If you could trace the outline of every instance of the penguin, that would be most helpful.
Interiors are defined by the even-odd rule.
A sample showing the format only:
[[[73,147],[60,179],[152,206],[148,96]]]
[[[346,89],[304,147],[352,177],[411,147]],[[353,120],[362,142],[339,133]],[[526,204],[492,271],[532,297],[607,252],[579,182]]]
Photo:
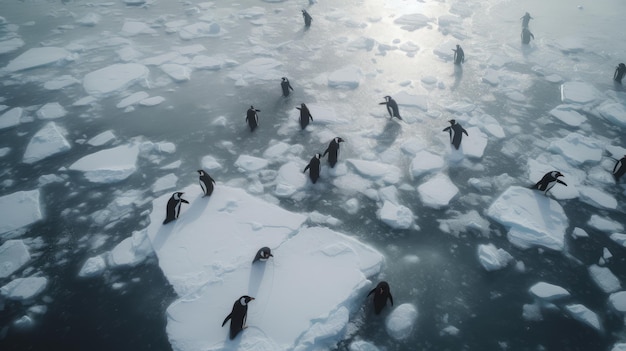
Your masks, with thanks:
[[[522,28],[528,28],[530,19],[533,19],[529,13],[527,12],[526,11],[525,15],[520,18],[522,21]]]
[[[322,156],[322,157],[328,154],[328,161],[332,169],[333,168],[337,162],[339,147],[339,143],[344,142],[343,138],[337,137],[332,140]]]
[[[262,248],[258,250],[254,259],[252,263],[254,264],[256,262],[260,260],[263,261],[265,261],[269,259],[269,257],[273,257],[271,250],[269,247],[262,247]]]
[[[312,17],[310,15],[307,11],[303,9],[302,12],[303,17],[305,22],[305,26],[308,27],[310,27],[312,19]]]
[[[458,65],[462,65],[460,64],[464,63],[464,52],[460,45],[458,43],[456,46],[456,49],[452,49],[454,52],[454,64]]]
[[[181,210],[182,203],[186,203],[189,204],[189,202],[181,197],[185,193],[181,192],[174,192],[168,201],[166,211],[166,218],[162,224],[166,224],[178,218]]]
[[[239,332],[246,328],[245,324],[247,316],[248,304],[250,301],[255,300],[255,298],[245,295],[235,301],[231,312],[225,319],[222,324],[222,328],[226,324],[229,319],[231,320],[230,327],[230,338],[231,340],[235,338]]]
[[[616,68],[614,75],[614,79],[617,83],[622,84],[622,80],[624,76],[626,73],[626,66],[624,63],[620,63]]]
[[[316,153],[309,163],[305,168],[303,171],[303,173],[307,171],[308,168],[309,172],[309,176],[311,180],[314,184],[316,183],[319,177],[320,169],[320,161],[321,155],[318,153]]]
[[[558,171],[552,171],[545,174],[540,181],[530,188],[538,190],[544,191],[544,195],[547,195],[547,192],[553,188],[557,183],[562,184],[566,186],[568,185],[566,183],[558,179],[558,177],[563,177],[563,174]]]
[[[393,298],[391,294],[389,285],[386,281],[382,281],[373,289],[367,294],[368,298],[372,294],[374,294],[373,300],[374,306],[375,314],[378,315],[386,305],[387,300],[388,298],[393,307]]]
[[[384,97],[386,101],[384,102],[379,103],[379,105],[386,105],[390,118],[396,117],[401,120],[402,120],[401,116],[399,115],[399,111],[398,106],[395,100],[389,96]]]
[[[626,173],[626,154],[624,157],[617,161],[614,167],[613,171],[613,175],[615,179],[616,182],[619,182],[620,178]]]
[[[292,92],[294,90],[290,84],[289,80],[285,77],[282,77],[281,85],[282,91],[284,97],[288,97],[290,94],[290,88]]]
[[[522,30],[521,36],[522,44],[529,44],[532,37],[533,40],[534,39],[534,35],[532,33],[529,29],[525,27]]]
[[[214,189],[215,180],[208,174],[203,170],[196,170],[199,174],[199,183],[203,191],[205,197],[206,196],[210,196],[212,193]]]
[[[450,135],[450,140],[454,147],[458,150],[460,146],[462,138],[463,133],[467,135],[468,137],[468,134],[466,130],[459,124],[453,119],[447,121],[452,125],[446,128],[442,131],[448,131]]]
[[[309,120],[313,122],[313,118],[307,106],[303,103],[302,102],[301,107],[296,107],[296,109],[300,110],[300,121],[301,129],[304,130],[309,123]]]
[[[252,133],[258,126],[258,116],[257,112],[261,112],[260,110],[256,109],[251,105],[249,110],[248,108],[247,113],[246,121],[247,121],[251,131]]]

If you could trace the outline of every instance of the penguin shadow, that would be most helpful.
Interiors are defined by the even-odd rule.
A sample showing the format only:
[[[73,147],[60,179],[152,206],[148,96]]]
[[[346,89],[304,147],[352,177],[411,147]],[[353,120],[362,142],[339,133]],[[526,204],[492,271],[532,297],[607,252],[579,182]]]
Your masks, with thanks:
[[[454,71],[453,75],[454,77],[454,81],[450,89],[452,90],[456,90],[460,84],[461,81],[463,76],[463,70],[462,65],[456,65],[455,63],[454,67]]]
[[[248,285],[248,294],[251,296],[258,296],[259,289],[265,273],[267,261],[265,262],[257,262],[253,263],[250,271],[250,275]]]
[[[170,236],[171,233],[176,223],[174,221],[160,227],[157,233],[152,241],[153,250],[158,253],[163,246],[164,244]]]
[[[179,220],[183,223],[179,224],[183,227],[187,225],[188,223],[192,223],[196,221],[204,212],[209,203],[211,196],[198,195],[189,205],[186,211],[182,213],[178,220]]]
[[[376,150],[379,152],[383,151],[389,148],[395,141],[399,135],[402,129],[400,124],[392,119],[388,119],[384,128],[377,140]]]

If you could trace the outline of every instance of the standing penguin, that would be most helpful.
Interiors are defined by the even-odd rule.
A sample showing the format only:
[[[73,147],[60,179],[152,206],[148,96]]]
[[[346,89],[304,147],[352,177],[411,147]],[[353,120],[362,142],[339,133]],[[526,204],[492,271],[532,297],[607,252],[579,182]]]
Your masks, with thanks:
[[[558,179],[558,177],[563,177],[563,174],[558,171],[552,171],[545,174],[540,181],[530,188],[538,190],[544,191],[544,195],[547,195],[547,192],[553,188],[557,183],[562,184],[566,186],[568,185],[566,183]]]
[[[613,175],[615,179],[616,182],[619,182],[620,178],[626,173],[626,154],[624,157],[617,161],[614,167],[613,171]]]
[[[393,298],[390,292],[390,288],[388,282],[382,281],[373,289],[367,294],[368,298],[372,294],[374,294],[373,300],[374,306],[375,314],[378,315],[386,305],[387,299],[391,302],[392,307],[393,305]]]
[[[166,214],[166,218],[162,224],[166,224],[178,218],[180,213],[182,203],[186,203],[189,204],[189,202],[181,197],[185,193],[181,192],[174,192],[170,198],[167,203]]]
[[[254,264],[256,262],[260,260],[263,261],[265,261],[269,259],[269,257],[273,257],[273,256],[269,247],[262,247],[262,248],[258,250],[252,263]]]
[[[320,169],[320,161],[321,155],[318,153],[316,153],[309,163],[305,168],[303,171],[303,173],[307,171],[308,168],[309,172],[309,176],[312,182],[315,184],[319,177]]]
[[[305,10],[303,8],[302,13],[305,23],[305,27],[310,27],[312,19],[312,18],[309,13]]]
[[[247,113],[247,115],[246,120],[250,128],[251,132],[253,132],[258,126],[258,116],[257,112],[261,112],[260,110],[256,109],[251,105],[249,110],[248,108]]]
[[[386,101],[384,102],[379,103],[379,105],[386,105],[386,107],[390,116],[390,118],[396,117],[401,120],[402,120],[401,115],[400,117],[398,106],[395,100],[389,96],[384,97]]]
[[[458,65],[462,65],[460,64],[464,63],[464,52],[460,45],[458,43],[456,46],[456,49],[452,49],[454,52],[454,64]]]
[[[522,31],[521,36],[522,44],[529,44],[532,37],[533,40],[534,38],[534,36],[531,31],[527,28],[523,28]]]
[[[450,138],[451,142],[457,150],[459,149],[461,142],[462,138],[462,134],[465,133],[468,137],[468,134],[466,130],[459,124],[453,119],[448,121],[452,125],[446,128],[442,131],[448,131],[450,135]]]
[[[301,129],[305,129],[308,124],[309,124],[309,120],[313,122],[313,118],[307,106],[303,103],[302,102],[301,107],[296,107],[296,109],[300,110],[300,121]]]
[[[199,183],[203,191],[205,197],[206,196],[210,196],[212,193],[214,189],[215,180],[208,174],[203,170],[196,170],[199,174]]]
[[[328,147],[325,151],[322,157],[328,154],[328,161],[332,169],[335,165],[337,163],[339,147],[339,143],[344,142],[344,140],[343,139],[339,137],[335,137],[330,143]]]
[[[245,325],[247,316],[248,304],[251,301],[255,299],[255,298],[245,295],[239,298],[234,304],[231,312],[225,319],[222,324],[222,328],[226,324],[229,319],[231,320],[230,329],[230,338],[231,340],[235,338],[239,332],[243,330],[246,326]]]
[[[620,84],[622,84],[622,82],[621,82],[623,78],[626,73],[626,66],[624,63],[620,63],[616,68],[614,75],[614,80]]]
[[[290,84],[289,80],[285,77],[282,77],[281,85],[282,91],[284,97],[288,97],[290,94],[290,90],[292,91],[294,90]]]

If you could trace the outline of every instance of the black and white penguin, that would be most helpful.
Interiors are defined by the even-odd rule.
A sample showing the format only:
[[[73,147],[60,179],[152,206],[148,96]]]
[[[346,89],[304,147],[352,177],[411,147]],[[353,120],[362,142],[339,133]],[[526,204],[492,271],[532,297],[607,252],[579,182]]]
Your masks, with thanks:
[[[451,142],[457,150],[459,149],[461,142],[463,133],[467,135],[468,135],[467,131],[459,124],[453,119],[448,121],[452,125],[446,128],[442,131],[448,131],[450,135],[450,138]]]
[[[185,193],[181,192],[174,192],[168,201],[166,211],[166,218],[162,224],[166,224],[178,218],[180,213],[182,203],[186,203],[189,204],[189,202],[181,197]]]
[[[312,182],[315,184],[319,177],[320,171],[320,161],[321,155],[318,153],[316,153],[304,170],[303,173],[309,170],[309,176]]]
[[[206,196],[210,196],[212,193],[214,189],[215,180],[208,174],[203,170],[196,170],[199,174],[199,183],[203,191],[205,197]]]
[[[624,157],[617,161],[614,167],[613,171],[613,175],[615,179],[616,182],[619,182],[620,178],[626,173],[626,154]]]
[[[301,107],[296,107],[296,109],[300,110],[300,121],[301,129],[305,129],[308,124],[309,124],[309,120],[313,122],[313,118],[307,106],[303,103],[302,102]]]
[[[530,20],[533,19],[529,13],[527,12],[526,11],[525,15],[520,18],[521,21],[522,19],[522,28],[528,28]]]
[[[255,298],[245,295],[237,299],[234,304],[231,312],[225,319],[222,324],[222,328],[226,324],[229,319],[231,320],[230,329],[230,338],[231,340],[235,338],[239,332],[246,328],[245,324],[247,316],[248,304],[251,301],[255,299]]]
[[[284,97],[288,97],[290,94],[290,90],[292,91],[294,90],[290,84],[289,80],[285,77],[282,77],[281,85],[282,91]]]
[[[312,17],[310,15],[307,11],[303,9],[302,12],[303,17],[305,22],[305,26],[308,27],[310,27],[312,19]]]
[[[261,112],[260,110],[256,109],[252,106],[249,107],[251,108],[247,110],[247,114],[246,121],[247,121],[251,131],[252,133],[258,126],[258,116],[257,112]]]
[[[335,165],[337,163],[339,147],[339,143],[344,142],[344,140],[343,139],[339,137],[335,137],[330,143],[329,145],[322,156],[322,157],[328,154],[328,161],[332,169]]]
[[[389,96],[384,97],[386,101],[384,102],[379,103],[379,105],[386,105],[390,118],[396,117],[401,120],[402,120],[401,115],[400,117],[398,106],[395,100]]]
[[[393,298],[391,294],[389,285],[386,281],[382,281],[373,289],[367,294],[368,298],[372,294],[374,294],[373,301],[375,313],[378,315],[386,305],[387,300],[388,298],[393,307]]]
[[[566,186],[568,185],[566,183],[558,179],[558,177],[563,177],[563,174],[558,171],[552,171],[545,174],[540,181],[530,188],[538,190],[544,191],[544,195],[547,195],[547,192],[553,188],[557,183],[562,184]]]
[[[616,68],[614,75],[614,81],[620,84],[622,84],[622,80],[623,78],[626,74],[626,66],[624,63],[620,63]]]
[[[269,259],[269,257],[273,257],[271,250],[269,247],[262,247],[262,248],[258,250],[254,259],[252,263],[254,263],[260,260],[263,261],[265,261]]]
[[[530,43],[531,38],[534,39],[534,36],[532,32],[527,28],[523,28],[522,31],[521,36],[522,44],[526,44],[526,45]]]
[[[454,52],[454,64],[458,65],[462,65],[460,64],[464,63],[464,52],[460,45],[458,43],[456,46],[456,49],[452,49]]]

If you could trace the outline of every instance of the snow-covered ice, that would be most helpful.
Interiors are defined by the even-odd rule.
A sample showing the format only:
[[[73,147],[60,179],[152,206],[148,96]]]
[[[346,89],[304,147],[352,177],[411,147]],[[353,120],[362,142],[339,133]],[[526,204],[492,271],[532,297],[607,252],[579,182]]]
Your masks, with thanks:
[[[506,251],[491,244],[482,244],[478,246],[478,256],[480,264],[488,271],[493,271],[501,269],[506,267],[514,258]]]
[[[563,209],[558,202],[545,196],[541,192],[517,186],[511,186],[492,203],[487,212],[488,216],[505,226],[509,228],[507,236],[510,242],[521,248],[528,248],[534,246],[540,246],[556,250],[562,250],[564,245],[564,235],[569,223]]]
[[[376,212],[381,221],[393,228],[398,229],[409,229],[413,224],[414,216],[411,210],[407,207],[402,205],[396,204],[390,201],[384,201],[383,206]]]
[[[53,47],[40,47],[36,48],[32,48],[23,53],[11,61],[9,63],[5,68],[8,72],[15,72],[29,69],[61,62],[72,59],[71,53],[63,48]]]
[[[619,280],[612,272],[608,267],[601,267],[596,265],[592,265],[588,267],[588,271],[592,279],[600,289],[606,293],[612,293],[617,291],[621,289],[621,285]]]
[[[14,192],[14,193],[6,195],[0,197],[0,213],[2,213],[4,218],[0,223],[0,234],[15,230],[31,224],[44,218],[40,202],[40,193],[38,189],[35,190]]]
[[[362,70],[358,66],[352,65],[347,66],[332,72],[328,76],[328,86],[334,88],[341,88],[356,89],[359,85],[362,79],[363,75]]]
[[[612,308],[617,311],[623,314],[626,314],[626,291],[620,291],[618,292],[612,293],[609,297],[609,303]]]
[[[397,340],[401,340],[407,338],[413,330],[416,321],[418,317],[418,310],[413,304],[405,303],[394,308],[392,312],[386,317],[385,322],[386,330],[390,336]]]
[[[550,111],[550,114],[562,122],[568,125],[573,127],[577,127],[587,121],[586,117],[577,112],[571,105],[559,105]]]
[[[592,311],[584,305],[580,304],[565,305],[565,310],[575,319],[593,328],[598,331],[602,331],[602,327],[600,321],[596,313]]]
[[[254,172],[258,171],[267,167],[269,163],[266,159],[256,157],[248,155],[240,155],[236,161],[235,161],[234,165],[244,171],[249,172]]]
[[[426,150],[421,150],[416,153],[411,163],[410,168],[410,173],[413,178],[417,178],[426,173],[441,170],[445,165],[443,157],[439,155],[430,152]]]
[[[101,97],[122,91],[135,83],[146,79],[149,73],[149,69],[143,65],[135,63],[127,63],[123,64],[114,64],[89,73],[84,76],[83,83],[83,87],[87,93],[95,97]]]
[[[48,279],[44,277],[29,277],[25,278],[18,278],[13,280],[0,288],[0,295],[1,295],[8,299],[21,301],[33,298],[42,292],[46,287],[48,283]]]
[[[53,122],[49,122],[31,138],[24,154],[22,162],[29,164],[37,162],[41,160],[59,153],[67,151],[71,149],[69,142],[65,139],[63,131]]]
[[[126,108],[133,105],[137,104],[141,101],[144,100],[149,97],[148,93],[143,91],[139,91],[132,94],[126,97],[119,102],[116,106],[118,108]]]
[[[178,177],[173,173],[169,173],[171,174],[166,175],[155,180],[155,181],[151,188],[152,192],[157,193],[164,191],[162,190],[172,189],[175,187],[178,181]]]
[[[350,165],[357,173],[365,178],[370,178],[374,180],[381,180],[388,184],[394,184],[398,182],[401,176],[401,172],[398,167],[377,162],[355,159],[347,159],[346,163]]]
[[[570,104],[580,104],[582,105],[592,103],[598,101],[601,97],[601,93],[592,85],[588,83],[584,82],[566,82],[561,85],[561,99],[563,103]]]
[[[570,133],[564,138],[555,141],[551,143],[548,149],[549,150],[556,153],[562,154],[569,163],[575,166],[577,166],[587,162],[591,163],[595,163],[601,160],[604,148],[603,144],[596,140],[582,135],[578,133]]]
[[[38,118],[43,119],[54,119],[64,117],[68,112],[57,102],[52,103],[48,103],[44,105],[38,110],[36,114],[37,114]]]
[[[116,136],[112,130],[107,130],[93,137],[87,141],[87,145],[88,144],[92,146],[101,146],[116,140]]]
[[[0,247],[0,278],[6,278],[24,266],[31,258],[28,248],[22,240],[6,240]]]
[[[452,199],[459,191],[458,187],[453,183],[448,176],[442,173],[439,173],[434,176],[422,184],[418,186],[417,190],[424,205],[435,208],[441,208],[447,206]]]
[[[0,130],[3,129],[12,127],[20,124],[20,121],[24,112],[24,110],[20,107],[15,107],[3,113],[0,117]]]
[[[95,183],[108,183],[117,182],[125,179],[131,175],[136,171],[136,163],[139,152],[139,146],[136,144],[126,144],[114,148],[103,150],[97,152],[83,157],[69,166],[70,170],[82,172],[86,179]]]
[[[538,282],[532,286],[529,290],[530,293],[537,298],[542,300],[551,302],[557,300],[570,296],[570,293],[565,289],[559,286],[551,284],[544,282]]]

